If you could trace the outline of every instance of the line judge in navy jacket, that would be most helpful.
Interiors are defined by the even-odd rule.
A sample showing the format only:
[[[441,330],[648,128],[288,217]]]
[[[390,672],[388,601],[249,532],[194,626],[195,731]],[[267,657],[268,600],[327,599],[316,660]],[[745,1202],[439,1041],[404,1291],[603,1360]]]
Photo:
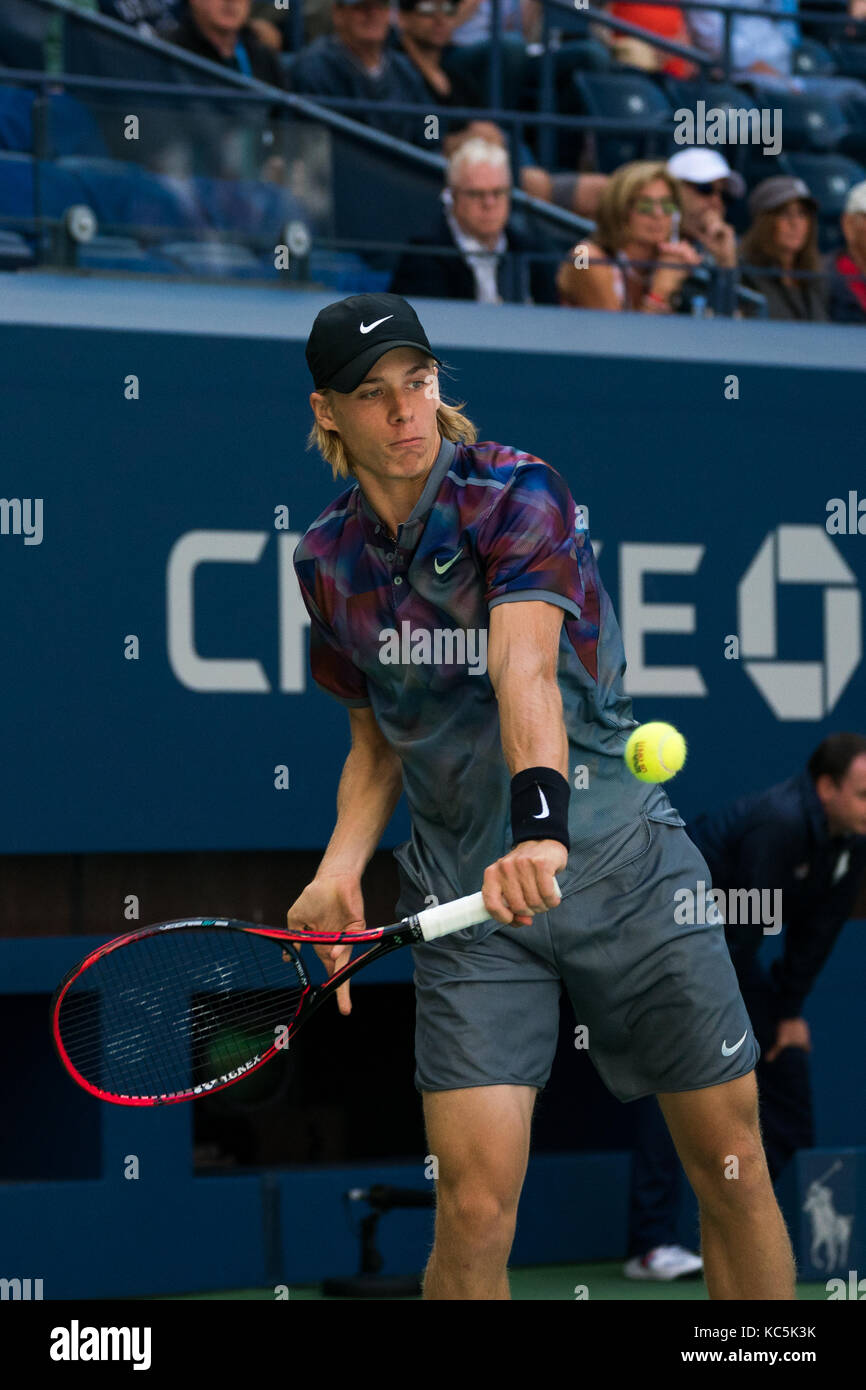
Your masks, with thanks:
[[[472,137],[461,144],[449,160],[442,213],[437,225],[409,244],[420,248],[403,253],[388,289],[406,298],[437,297],[490,303],[513,302],[557,303],[555,284],[556,261],[522,261],[520,253],[542,253],[547,247],[532,243],[508,224],[511,207],[511,176],[507,151],[496,143]],[[447,249],[450,254],[438,254],[420,247]]]
[[[691,821],[686,830],[705,858],[716,889],[727,890],[780,889],[785,935],[783,953],[766,973],[759,959],[764,924],[727,923],[725,936],[762,1056],[756,1069],[762,1127],[769,1170],[774,1181],[794,1151],[815,1144],[808,1059],[811,1044],[808,1024],[802,1016],[805,1001],[855,905],[866,865],[866,736],[841,732],[826,738],[813,752],[804,771],[783,782]],[[675,1232],[680,1190],[680,1165],[654,1097],[636,1102],[637,1136],[632,1179],[629,1259],[624,1270],[629,1277],[667,1279],[698,1271],[701,1259],[677,1245]]]

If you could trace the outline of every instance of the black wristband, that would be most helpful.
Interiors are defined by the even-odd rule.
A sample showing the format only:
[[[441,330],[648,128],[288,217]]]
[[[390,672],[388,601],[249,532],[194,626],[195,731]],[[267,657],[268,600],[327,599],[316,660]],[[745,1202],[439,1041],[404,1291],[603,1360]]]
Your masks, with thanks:
[[[535,767],[518,772],[511,781],[511,820],[513,845],[528,840],[554,839],[570,849],[568,826],[568,809],[570,790],[567,780],[556,770],[548,767]]]

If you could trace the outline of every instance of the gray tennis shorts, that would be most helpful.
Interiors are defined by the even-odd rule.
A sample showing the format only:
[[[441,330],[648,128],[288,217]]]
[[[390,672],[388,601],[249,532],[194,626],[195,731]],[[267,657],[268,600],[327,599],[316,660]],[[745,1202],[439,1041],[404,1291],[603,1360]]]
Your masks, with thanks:
[[[705,861],[682,827],[642,817],[617,834],[613,853],[603,865],[585,846],[570,855],[566,870],[557,876],[564,896],[555,910],[535,916],[530,927],[491,926],[447,937],[414,949],[416,998],[416,1087],[423,1092],[503,1084],[542,1088],[548,1080],[558,1040],[560,991],[564,984],[575,1012],[575,1045],[584,1047],[605,1085],[622,1102],[657,1093],[702,1089],[745,1075],[754,1068],[760,1054],[729,955],[720,918],[700,897],[710,890],[711,877]],[[425,905],[401,870],[403,913]],[[694,894],[694,911],[683,905],[682,888]],[[591,864],[596,867],[591,882],[584,867]]]

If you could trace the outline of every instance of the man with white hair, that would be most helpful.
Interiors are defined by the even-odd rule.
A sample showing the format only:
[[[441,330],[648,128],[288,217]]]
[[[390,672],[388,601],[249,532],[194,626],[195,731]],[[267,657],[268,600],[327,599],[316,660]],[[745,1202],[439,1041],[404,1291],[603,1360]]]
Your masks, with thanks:
[[[829,315],[832,321],[866,325],[866,180],[850,188],[841,221],[845,245],[842,249],[830,255],[828,267],[831,274],[829,302]]]
[[[511,208],[511,176],[507,152],[501,146],[482,139],[470,139],[461,144],[449,160],[440,223],[427,234],[411,239],[411,248],[400,259],[389,290],[407,298],[434,297],[469,300],[494,304],[506,301],[556,303],[553,261],[531,261],[525,258],[546,248],[533,244],[508,224]]]

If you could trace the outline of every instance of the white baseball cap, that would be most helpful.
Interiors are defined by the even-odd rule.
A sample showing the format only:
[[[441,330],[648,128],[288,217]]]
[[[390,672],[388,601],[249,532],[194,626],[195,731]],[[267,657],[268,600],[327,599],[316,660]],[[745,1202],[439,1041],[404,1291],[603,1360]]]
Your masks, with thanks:
[[[844,210],[846,214],[861,213],[866,213],[866,180],[864,180],[854,186],[849,190],[846,201]]]
[[[745,182],[739,173],[732,171],[726,159],[717,151],[709,149],[691,147],[677,152],[667,161],[667,170],[675,179],[694,184],[708,184],[724,179],[727,190],[732,196],[740,198],[744,195],[746,187]]]

